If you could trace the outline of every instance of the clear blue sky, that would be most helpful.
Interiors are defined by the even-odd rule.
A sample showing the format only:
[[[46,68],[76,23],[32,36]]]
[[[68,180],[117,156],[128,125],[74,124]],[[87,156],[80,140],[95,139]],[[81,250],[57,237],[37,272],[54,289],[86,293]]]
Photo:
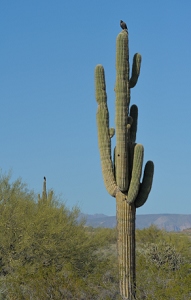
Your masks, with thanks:
[[[94,83],[94,67],[101,63],[105,68],[110,119],[110,126],[114,126],[114,113],[115,55],[116,37],[121,30],[118,20],[123,19],[128,24],[130,47],[130,63],[134,54],[138,52],[142,54],[142,63],[141,74],[137,85],[131,92],[131,104],[137,104],[139,108],[139,119],[137,141],[145,146],[145,162],[152,159],[156,165],[152,191],[145,205],[137,210],[137,214],[164,213],[174,213],[191,214],[191,198],[190,194],[191,180],[191,61],[191,0],[179,1],[175,0],[147,1],[91,0],[51,1],[2,0],[0,4],[0,107],[0,166],[3,173],[12,170],[12,179],[20,177],[37,193],[42,191],[43,176],[47,176],[47,186],[54,189],[70,207],[77,204],[85,214],[103,213],[109,215],[115,215],[115,199],[109,196],[103,184],[97,139],[96,116],[97,104],[95,100]]]

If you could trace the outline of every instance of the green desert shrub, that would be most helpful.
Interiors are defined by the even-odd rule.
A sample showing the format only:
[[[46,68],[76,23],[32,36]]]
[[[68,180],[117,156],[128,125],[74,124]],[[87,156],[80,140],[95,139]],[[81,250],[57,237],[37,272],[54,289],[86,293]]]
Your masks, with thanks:
[[[100,254],[102,248],[107,247],[107,241],[104,245],[104,233],[100,231],[90,235],[83,222],[79,223],[78,220],[79,209],[75,207],[71,210],[68,210],[65,205],[56,199],[53,193],[46,199],[49,201],[37,201],[33,192],[28,191],[26,186],[19,179],[12,183],[9,176],[1,175],[0,181],[0,277],[1,295],[2,299],[106,299],[111,299],[116,292],[113,271],[111,267],[111,258]]]
[[[137,230],[137,249],[136,253],[137,271],[137,300],[141,300],[145,299],[150,300],[156,299],[157,300],[184,300],[191,299],[191,287],[189,283],[191,279],[191,242],[189,237],[183,234],[168,232],[159,229],[153,226],[143,230]]]
[[[48,299],[107,300],[115,300],[120,299],[118,288],[118,275],[116,241],[116,230],[105,228],[92,228],[84,226],[84,222],[79,222],[79,209],[75,207],[70,210],[66,208],[65,204],[55,197],[51,191],[46,198],[37,197],[33,192],[28,190],[26,185],[19,179],[12,182],[10,176],[0,174],[0,300],[34,300]],[[191,299],[191,238],[185,234],[166,232],[151,225],[150,229],[136,230],[136,254],[137,300],[168,300],[184,300]]]

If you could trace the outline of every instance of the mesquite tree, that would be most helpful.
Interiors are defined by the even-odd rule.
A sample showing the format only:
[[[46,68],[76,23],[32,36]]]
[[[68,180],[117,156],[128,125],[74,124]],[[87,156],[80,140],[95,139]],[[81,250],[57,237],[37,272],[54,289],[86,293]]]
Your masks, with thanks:
[[[154,169],[154,165],[152,161],[148,161],[145,166],[143,178],[141,183],[141,178],[144,149],[141,144],[136,144],[136,137],[138,113],[138,109],[136,105],[130,106],[130,89],[136,85],[140,73],[141,57],[138,53],[134,55],[131,78],[129,78],[129,60],[128,37],[128,31],[125,29],[120,32],[117,37],[116,66],[116,82],[115,86],[116,100],[116,114],[115,119],[116,129],[109,127],[109,114],[108,110],[104,69],[102,65],[97,65],[95,69],[95,79],[96,99],[98,104],[97,115],[98,139],[102,170],[105,185],[107,190],[110,195],[116,198],[116,202],[117,232],[118,236],[117,240],[118,256],[120,293],[123,299],[131,300],[135,298],[135,286],[136,282],[135,273],[135,219],[136,209],[144,204],[148,197],[152,184]],[[113,159],[111,153],[111,139],[116,130],[116,145],[114,152]]]

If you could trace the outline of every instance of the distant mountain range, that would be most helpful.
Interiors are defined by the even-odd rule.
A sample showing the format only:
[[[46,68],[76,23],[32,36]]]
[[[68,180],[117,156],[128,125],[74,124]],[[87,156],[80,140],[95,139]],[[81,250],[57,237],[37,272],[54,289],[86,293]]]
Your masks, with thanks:
[[[136,215],[136,228],[139,229],[147,228],[153,224],[154,225],[161,229],[165,229],[167,231],[182,231],[186,229],[191,228],[191,214],[187,215],[179,214],[149,214],[145,215]],[[109,216],[102,214],[98,214],[90,215],[86,214],[81,214],[80,218],[81,217],[85,218],[87,227],[88,226],[97,227],[114,228],[116,225],[116,217],[114,216]]]

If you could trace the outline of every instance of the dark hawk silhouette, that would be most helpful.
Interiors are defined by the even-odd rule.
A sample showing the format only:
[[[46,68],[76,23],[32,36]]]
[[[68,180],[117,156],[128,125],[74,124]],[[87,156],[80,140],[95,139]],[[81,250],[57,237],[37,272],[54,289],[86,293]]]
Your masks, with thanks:
[[[44,181],[46,181],[46,177],[44,175]]]
[[[127,26],[125,22],[121,20],[120,21],[120,25],[123,30],[127,30]]]

